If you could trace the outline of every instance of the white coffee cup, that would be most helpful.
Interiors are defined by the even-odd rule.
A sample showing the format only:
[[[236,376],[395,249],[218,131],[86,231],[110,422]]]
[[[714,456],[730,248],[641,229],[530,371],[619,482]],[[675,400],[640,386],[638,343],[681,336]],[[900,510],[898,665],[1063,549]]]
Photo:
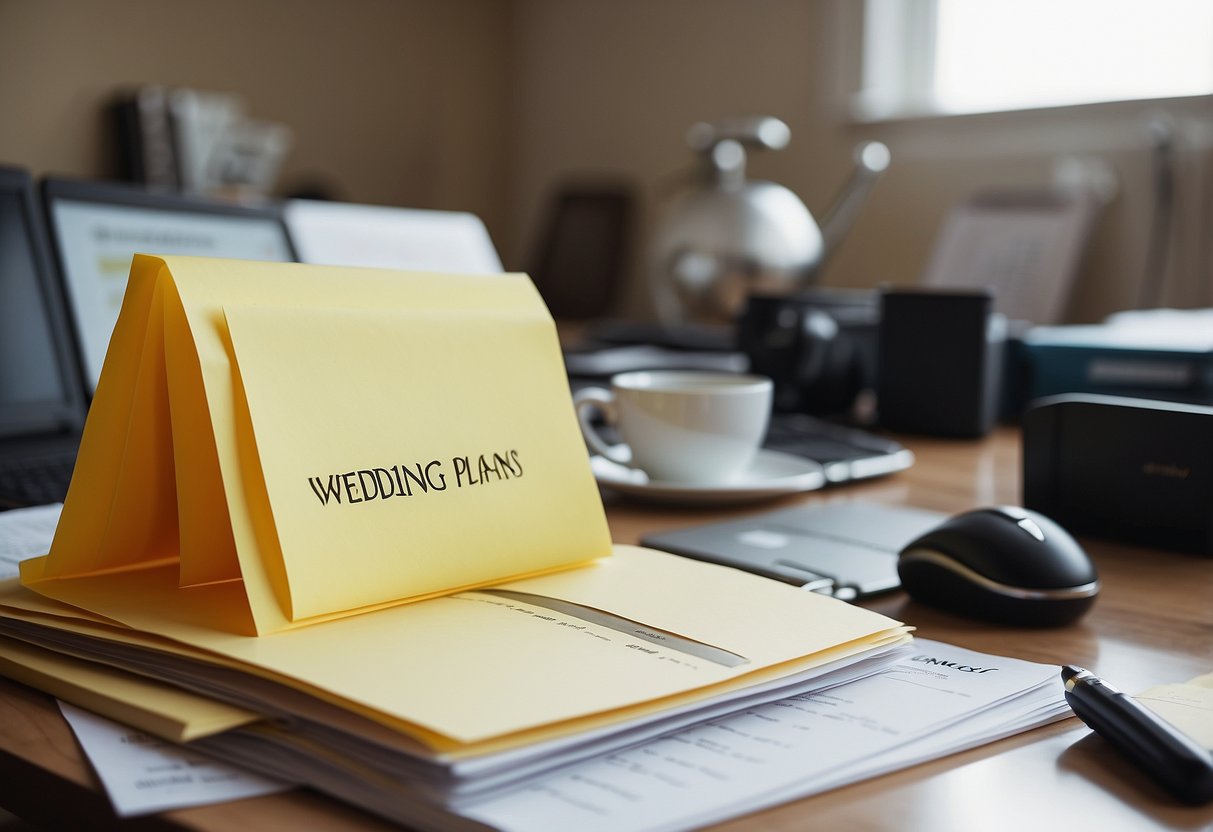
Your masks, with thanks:
[[[773,383],[766,377],[725,373],[674,370],[628,372],[612,377],[610,390],[587,387],[573,397],[582,432],[590,448],[610,460],[645,472],[652,481],[724,483],[737,479],[751,463],[765,435],[771,409]],[[617,428],[625,444],[613,445],[605,441],[591,423],[594,412],[600,412],[607,423]]]

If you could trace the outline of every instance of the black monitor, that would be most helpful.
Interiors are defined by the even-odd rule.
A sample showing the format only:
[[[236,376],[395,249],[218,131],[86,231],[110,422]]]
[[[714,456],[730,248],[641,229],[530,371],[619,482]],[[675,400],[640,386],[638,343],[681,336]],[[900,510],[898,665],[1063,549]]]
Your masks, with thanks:
[[[36,435],[76,434],[84,424],[85,400],[79,380],[63,299],[52,271],[44,230],[29,173],[23,169],[0,166],[0,440],[19,440]]]
[[[71,322],[84,386],[90,395],[95,390],[112,331],[119,312],[134,253],[171,254],[288,262],[296,260],[295,251],[277,206],[249,206],[150,191],[126,185],[48,177],[42,184],[42,195]]]

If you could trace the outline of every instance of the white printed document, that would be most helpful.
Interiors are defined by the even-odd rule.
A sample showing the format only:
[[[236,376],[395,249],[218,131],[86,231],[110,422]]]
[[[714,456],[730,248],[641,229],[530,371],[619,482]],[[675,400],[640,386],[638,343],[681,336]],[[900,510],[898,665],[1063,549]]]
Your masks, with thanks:
[[[881,674],[824,691],[798,696],[710,721],[642,745],[559,771],[508,793],[460,810],[463,815],[512,832],[576,829],[580,832],[649,832],[690,829],[819,792],[997,739],[1069,715],[1057,667],[982,654],[928,640],[915,640],[910,656]]]
[[[176,808],[217,803],[287,790],[289,785],[218,761],[120,725],[61,701],[60,708],[103,784],[117,816],[128,817]]]
[[[425,826],[463,828],[455,814],[510,832],[673,832],[707,825],[958,752],[1070,716],[1057,667],[984,654],[920,638],[900,662],[876,675],[719,717],[638,745],[538,776],[487,797],[467,799],[455,807],[427,806]],[[120,815],[256,795],[283,786],[248,776],[201,777],[193,789],[162,788],[143,795],[131,785],[155,772],[191,770],[191,752],[165,744],[157,749],[124,740],[131,731],[82,712],[69,718],[84,749],[100,773]],[[335,792],[371,808],[388,797],[366,782]]]
[[[0,579],[17,577],[19,573],[18,564],[25,559],[46,554],[49,550],[63,505],[55,503],[48,505],[8,510],[0,513]]]

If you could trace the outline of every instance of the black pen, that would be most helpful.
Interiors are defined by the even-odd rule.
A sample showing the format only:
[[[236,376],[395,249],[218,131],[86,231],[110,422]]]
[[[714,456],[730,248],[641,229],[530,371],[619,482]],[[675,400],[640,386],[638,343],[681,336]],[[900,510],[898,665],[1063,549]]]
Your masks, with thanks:
[[[1185,734],[1138,702],[1084,669],[1067,664],[1060,672],[1065,686],[1065,697],[1076,715],[1092,729],[1153,778],[1172,795],[1189,804],[1199,805],[1213,800],[1213,755]]]

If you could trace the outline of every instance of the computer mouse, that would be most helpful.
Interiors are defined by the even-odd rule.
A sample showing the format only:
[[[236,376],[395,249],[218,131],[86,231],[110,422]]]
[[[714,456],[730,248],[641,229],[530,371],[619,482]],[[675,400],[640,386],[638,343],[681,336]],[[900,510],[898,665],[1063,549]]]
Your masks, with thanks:
[[[909,543],[900,553],[898,569],[903,588],[916,600],[949,611],[1006,624],[1055,627],[1078,619],[1092,606],[1100,588],[1097,572],[1088,555],[1067,531],[1044,515],[1023,508],[1003,506],[973,510],[953,517]]]

